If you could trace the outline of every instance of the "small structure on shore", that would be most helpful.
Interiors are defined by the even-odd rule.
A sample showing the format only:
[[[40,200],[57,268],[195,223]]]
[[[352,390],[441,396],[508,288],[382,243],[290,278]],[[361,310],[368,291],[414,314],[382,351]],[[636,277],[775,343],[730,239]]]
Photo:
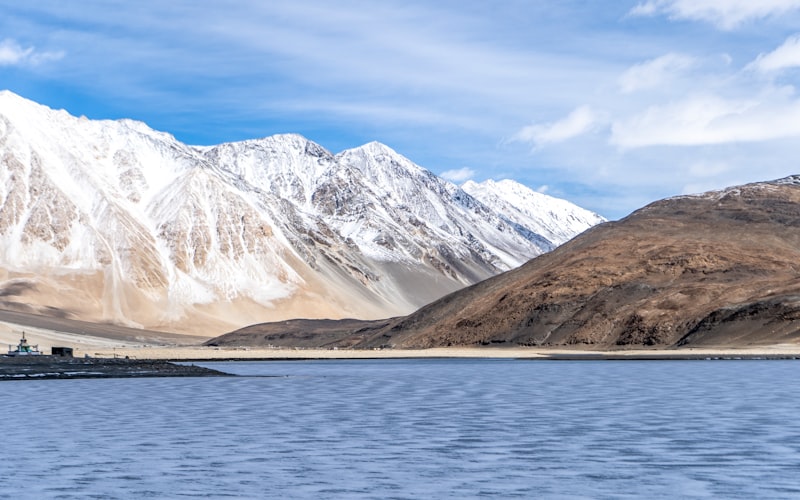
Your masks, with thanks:
[[[73,358],[73,348],[69,347],[59,347],[53,346],[51,349],[51,355],[56,356]]]
[[[19,343],[16,347],[9,345],[8,356],[18,356],[39,355],[43,354],[39,350],[37,345],[32,345],[28,344],[25,336],[25,332],[23,330],[22,337]]]

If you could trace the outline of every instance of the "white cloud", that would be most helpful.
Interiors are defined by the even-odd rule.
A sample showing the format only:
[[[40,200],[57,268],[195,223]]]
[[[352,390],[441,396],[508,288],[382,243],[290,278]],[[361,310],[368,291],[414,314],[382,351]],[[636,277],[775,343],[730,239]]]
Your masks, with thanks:
[[[771,72],[794,67],[800,67],[800,34],[795,34],[787,39],[783,44],[772,52],[760,54],[755,61],[748,65],[748,69],[752,69],[761,72]]]
[[[755,142],[792,137],[800,137],[800,102],[792,94],[791,88],[772,90],[752,100],[738,100],[726,99],[715,96],[696,96],[664,105],[649,107],[644,111],[632,117],[616,121],[612,127],[611,143],[623,149],[628,149],[659,145],[690,146],[720,144],[736,142]]]
[[[622,74],[619,79],[619,84],[622,92],[627,93],[660,86],[668,82],[686,70],[691,68],[695,63],[695,59],[691,57],[674,53],[669,53],[659,57],[631,67]]]
[[[722,29],[729,30],[735,28],[746,21],[777,16],[791,11],[800,9],[800,0],[647,0],[646,2],[640,3],[628,13],[635,16],[652,16],[660,14],[665,14],[674,19],[700,20],[712,23]]]
[[[536,147],[549,143],[555,143],[564,141],[581,135],[589,131],[600,122],[600,117],[588,106],[580,106],[574,110],[566,117],[558,121],[546,124],[533,124],[525,127],[519,131],[512,137],[512,141],[525,142],[533,143]]]
[[[29,57],[33,52],[33,46],[26,49],[22,47],[13,39],[4,39],[0,44],[0,65],[7,66],[19,64]]]
[[[23,48],[16,40],[8,38],[0,41],[0,66],[12,66],[26,64],[38,65],[47,61],[60,59],[64,56],[64,52],[37,52],[34,47]]]
[[[542,185],[537,188],[536,187],[536,192],[543,194],[545,194],[550,190],[550,186],[548,185]]]
[[[448,170],[440,174],[440,178],[441,177],[455,183],[460,183],[469,180],[474,177],[476,173],[474,170],[467,167],[462,167],[464,168]]]
[[[66,52],[60,51],[55,52],[34,52],[29,58],[29,60],[32,65],[38,65],[46,63],[52,61],[56,61],[64,58]]]

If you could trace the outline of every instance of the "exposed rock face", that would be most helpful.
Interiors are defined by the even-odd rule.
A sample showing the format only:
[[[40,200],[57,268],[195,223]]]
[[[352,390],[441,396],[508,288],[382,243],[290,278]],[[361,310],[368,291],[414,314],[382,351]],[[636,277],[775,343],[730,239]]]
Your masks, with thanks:
[[[95,121],[46,108],[5,91],[0,96],[0,307],[79,319],[211,335],[253,322],[301,317],[345,317],[376,318],[407,313],[445,294],[517,266],[554,247],[560,242],[538,233],[534,223],[508,220],[490,200],[480,201],[381,144],[373,143],[335,155],[300,136],[284,135],[211,147],[191,147],[133,120]],[[602,219],[561,200],[551,200],[551,209],[541,211],[545,220],[557,213],[581,214],[583,222],[563,229],[570,237]]]
[[[361,332],[353,325],[341,334],[358,347],[389,345],[402,348],[466,345],[572,346],[578,348],[611,348],[691,346],[737,346],[800,341],[800,176],[772,182],[752,184],[694,196],[685,196],[658,201],[617,222],[602,224],[584,233],[550,253],[537,257],[523,266],[447,296],[410,315],[376,325],[365,324]],[[237,333],[240,344],[246,337],[244,331]],[[352,341],[358,331],[359,342]]]

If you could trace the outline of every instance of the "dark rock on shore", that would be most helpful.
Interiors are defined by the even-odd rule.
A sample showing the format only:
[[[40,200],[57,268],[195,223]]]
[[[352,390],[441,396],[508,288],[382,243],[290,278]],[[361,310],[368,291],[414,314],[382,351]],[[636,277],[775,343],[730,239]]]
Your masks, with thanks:
[[[0,380],[100,378],[170,377],[202,377],[229,376],[229,374],[206,368],[192,365],[182,365],[160,360],[139,360],[116,358],[69,358],[42,355],[38,356],[0,357]]]

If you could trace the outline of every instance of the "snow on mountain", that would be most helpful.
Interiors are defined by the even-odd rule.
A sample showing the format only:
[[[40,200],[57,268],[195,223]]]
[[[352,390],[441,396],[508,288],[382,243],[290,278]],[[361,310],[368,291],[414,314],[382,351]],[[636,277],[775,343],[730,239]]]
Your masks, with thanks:
[[[440,178],[382,144],[372,143],[335,155],[301,136],[290,134],[209,147],[193,147],[133,120],[95,121],[52,110],[5,91],[0,96],[0,307],[177,331],[211,334],[251,323],[295,317],[382,317],[406,313],[444,294],[519,265],[603,219],[561,200],[541,195],[510,181],[465,184],[464,190]]]
[[[504,219],[517,226],[522,231],[528,230],[545,238],[552,243],[551,249],[564,243],[590,227],[606,221],[603,217],[575,205],[568,201],[537,192],[513,180],[504,180],[498,181],[488,180],[481,183],[468,181],[462,185],[462,189],[500,214]]]

